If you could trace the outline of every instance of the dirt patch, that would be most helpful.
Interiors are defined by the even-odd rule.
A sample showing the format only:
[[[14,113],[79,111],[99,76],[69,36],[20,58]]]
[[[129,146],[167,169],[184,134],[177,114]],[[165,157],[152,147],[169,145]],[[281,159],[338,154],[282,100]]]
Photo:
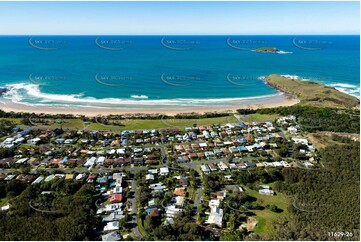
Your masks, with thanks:
[[[245,222],[240,225],[240,229],[246,228],[248,232],[249,231],[253,231],[255,227],[257,224],[257,220],[253,217],[248,217],[247,220],[247,222]]]

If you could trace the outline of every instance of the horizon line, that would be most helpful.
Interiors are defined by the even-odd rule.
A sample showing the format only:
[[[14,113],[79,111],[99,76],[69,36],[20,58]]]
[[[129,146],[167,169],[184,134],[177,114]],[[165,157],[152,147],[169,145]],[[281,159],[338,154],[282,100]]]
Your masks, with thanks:
[[[299,35],[306,36],[311,35],[316,36],[314,35],[327,36],[336,36],[334,35],[342,36],[349,35],[356,36],[360,36],[360,33],[330,33],[326,34],[322,33],[306,34],[301,34],[293,33],[295,34],[290,34],[286,33],[288,34],[0,34],[0,36],[290,36]]]

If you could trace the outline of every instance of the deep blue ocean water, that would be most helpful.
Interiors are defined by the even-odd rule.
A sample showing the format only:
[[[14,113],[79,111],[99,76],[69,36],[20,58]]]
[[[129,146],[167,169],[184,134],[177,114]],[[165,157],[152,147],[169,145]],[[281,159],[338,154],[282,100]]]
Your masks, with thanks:
[[[203,103],[216,104],[240,98],[278,95],[277,91],[267,86],[259,77],[271,74],[289,75],[324,83],[355,96],[360,96],[360,61],[359,36],[352,36],[32,36],[0,36],[0,86],[12,89],[3,98],[16,102],[34,105],[59,105],[120,106],[129,104],[156,105],[171,103],[185,106],[199,102]],[[281,51],[277,53],[262,53],[254,51],[257,47],[274,47]]]

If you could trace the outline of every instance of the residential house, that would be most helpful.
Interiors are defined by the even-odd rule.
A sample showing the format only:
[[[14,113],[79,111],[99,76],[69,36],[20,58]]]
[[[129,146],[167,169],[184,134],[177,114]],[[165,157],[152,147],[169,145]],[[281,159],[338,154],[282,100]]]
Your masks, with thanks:
[[[201,168],[202,172],[206,174],[211,172],[210,171],[210,170],[208,166],[206,165],[202,165]]]
[[[169,168],[167,167],[161,167],[160,170],[159,175],[164,176],[169,174]]]
[[[211,211],[209,216],[207,220],[204,222],[207,224],[215,224],[219,226],[220,227],[222,227],[223,213],[223,209],[216,207],[211,207]]]
[[[122,236],[116,231],[102,235],[102,241],[118,241],[122,240]]]
[[[108,222],[104,227],[103,231],[106,231],[119,230],[119,222],[117,221],[111,221],[113,222]]]

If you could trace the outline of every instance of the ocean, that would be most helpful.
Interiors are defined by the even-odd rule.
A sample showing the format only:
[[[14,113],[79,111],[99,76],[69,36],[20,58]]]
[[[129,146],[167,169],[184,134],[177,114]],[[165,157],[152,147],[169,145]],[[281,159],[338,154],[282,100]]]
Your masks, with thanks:
[[[335,36],[256,36],[0,36],[0,87],[9,89],[0,97],[0,101],[18,103],[35,106],[96,107],[125,108],[135,106],[149,107],[171,105],[175,107],[225,105],[229,102],[257,99],[269,99],[283,94],[263,83],[262,77],[271,74],[277,74],[324,83],[346,93],[359,97],[360,93],[360,37],[355,35]],[[260,47],[277,47],[277,52],[267,53],[254,51]]]

